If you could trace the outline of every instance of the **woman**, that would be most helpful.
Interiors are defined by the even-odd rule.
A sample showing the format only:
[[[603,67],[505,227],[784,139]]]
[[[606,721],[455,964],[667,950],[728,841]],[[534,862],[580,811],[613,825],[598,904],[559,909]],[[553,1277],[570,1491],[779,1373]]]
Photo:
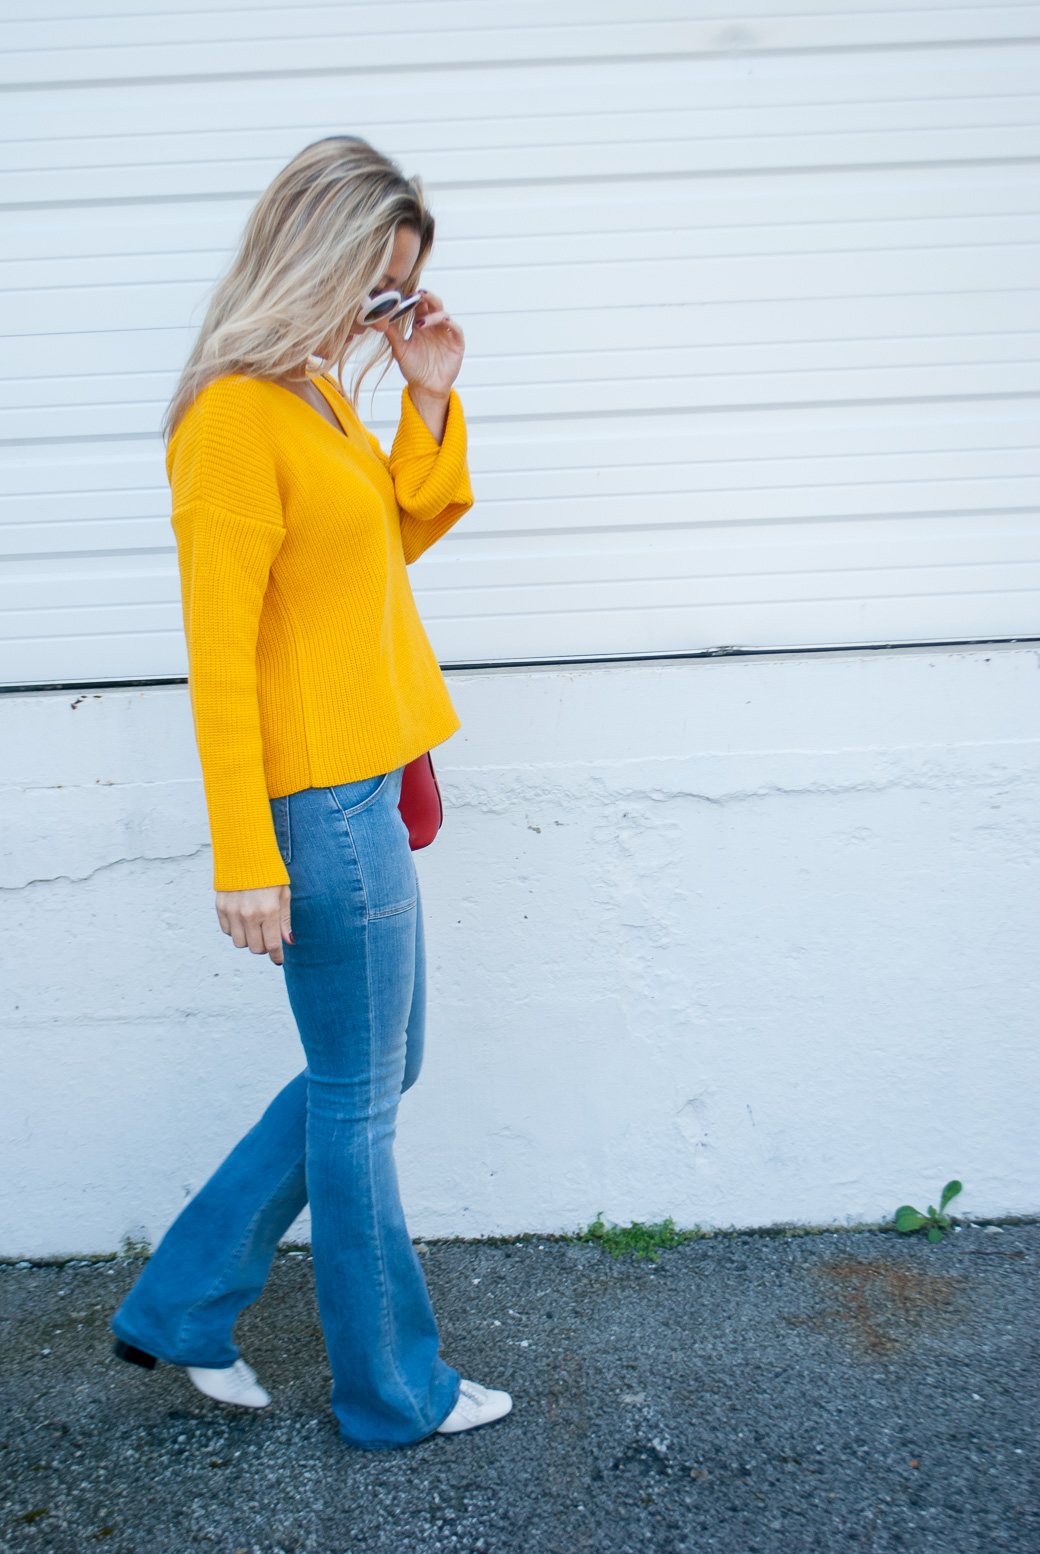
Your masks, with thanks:
[[[277,1244],[309,1198],[317,1294],[333,1375],[332,1406],[347,1442],[387,1448],[488,1423],[511,1410],[510,1397],[462,1380],[438,1355],[438,1331],[400,1203],[392,1153],[398,1097],[417,1078],[423,1041],[424,965],[419,899],[407,832],[397,808],[403,766],[450,736],[459,725],[414,605],[405,568],[471,507],[464,420],[453,386],[464,352],[463,334],[434,296],[423,292],[410,322],[363,323],[373,295],[413,292],[434,235],[420,186],[360,139],[336,136],[304,149],[274,181],[251,215],[238,256],[214,299],[167,415],[168,467],[180,563],[193,709],[211,824],[218,919],[235,944],[282,964],[308,1067],[277,1098],[174,1223],[112,1321],[118,1354],[139,1364],[179,1364],[207,1396],[255,1408],[270,1401],[231,1339],[235,1319],[262,1289]],[[398,432],[388,459],[329,375],[376,333],[377,359],[395,357],[407,382]]]

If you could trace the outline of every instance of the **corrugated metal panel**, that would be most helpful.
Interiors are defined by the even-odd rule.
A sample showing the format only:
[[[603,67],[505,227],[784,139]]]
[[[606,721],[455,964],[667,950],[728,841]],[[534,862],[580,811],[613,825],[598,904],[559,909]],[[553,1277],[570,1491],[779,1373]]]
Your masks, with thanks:
[[[0,404],[2,677],[9,683],[132,678],[182,673],[183,649],[158,421],[206,298],[258,191],[303,143],[348,128],[425,175],[441,236],[428,278],[466,325],[470,346],[463,382],[479,506],[412,574],[433,639],[444,660],[1035,634],[1040,594],[1037,476],[1040,5],[909,4],[884,10],[832,0],[810,15],[787,0],[756,0],[737,25],[694,0],[499,3],[495,0],[284,6],[107,0],[102,16],[50,0],[46,11],[1,25],[4,240],[0,324],[7,336]],[[388,436],[396,397],[382,390],[370,418]]]

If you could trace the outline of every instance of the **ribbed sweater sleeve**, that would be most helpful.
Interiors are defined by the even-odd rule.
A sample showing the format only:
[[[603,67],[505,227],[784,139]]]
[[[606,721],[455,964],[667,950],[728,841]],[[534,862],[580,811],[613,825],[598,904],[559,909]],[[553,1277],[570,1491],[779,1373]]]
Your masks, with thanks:
[[[443,439],[439,445],[418,413],[405,388],[399,426],[389,458],[389,466],[401,515],[401,532],[406,562],[414,561],[454,525],[473,504],[474,499],[468,475],[466,426],[459,397],[452,391]]]
[[[257,647],[259,620],[272,564],[286,536],[271,441],[248,396],[236,396],[234,380],[225,380],[206,391],[170,465],[174,527],[178,544],[191,696],[213,841],[215,890],[226,891],[287,884],[289,878],[276,843],[266,783],[257,682]]]

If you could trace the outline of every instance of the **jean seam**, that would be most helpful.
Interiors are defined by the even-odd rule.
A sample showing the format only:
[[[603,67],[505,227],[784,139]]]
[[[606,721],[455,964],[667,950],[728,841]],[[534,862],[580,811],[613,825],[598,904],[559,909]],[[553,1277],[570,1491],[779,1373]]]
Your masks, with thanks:
[[[273,1190],[256,1211],[217,1278],[205,1294],[184,1312],[171,1352],[178,1355],[181,1351],[181,1343],[184,1331],[194,1313],[213,1299],[226,1283],[230,1271],[240,1259],[242,1251],[253,1233],[260,1216],[290,1178],[306,1160],[305,1150],[284,1174]],[[183,1362],[174,1361],[177,1365]]]
[[[292,831],[289,825],[289,794],[283,794],[279,799],[270,799],[270,818],[275,829],[275,845],[278,849],[278,855],[286,866],[292,861]],[[284,837],[287,843],[281,846],[281,826],[277,816],[284,812]],[[284,805],[284,811],[278,810],[278,805]]]
[[[330,789],[336,806],[339,811],[344,822],[344,828],[353,853],[354,860],[361,886],[364,905],[366,926],[371,919],[365,877],[357,847],[352,834],[348,814],[342,808],[335,794],[334,790]],[[350,814],[356,814],[355,810]]]
[[[292,849],[290,811],[290,796],[286,795],[272,800],[272,806],[284,805],[285,828],[285,845],[284,850],[279,834],[279,825],[276,817],[276,811],[272,809],[274,824],[276,844],[283,862],[287,866],[291,861]]]
[[[366,1129],[367,1180],[371,1186],[374,1178],[372,1155],[372,1061],[373,1003],[371,983],[371,957],[368,951],[368,925],[366,924],[365,976],[369,1041],[369,1125]],[[380,1222],[380,1216],[373,1205],[372,1213],[378,1251],[380,1294],[385,1329],[389,1341],[394,1336],[391,1306],[387,1290],[383,1228]],[[387,1346],[392,1357],[394,1371],[405,1398],[410,1396],[409,1387],[401,1372],[395,1343],[389,1342]],[[413,1403],[413,1408],[418,1422],[419,1409]]]

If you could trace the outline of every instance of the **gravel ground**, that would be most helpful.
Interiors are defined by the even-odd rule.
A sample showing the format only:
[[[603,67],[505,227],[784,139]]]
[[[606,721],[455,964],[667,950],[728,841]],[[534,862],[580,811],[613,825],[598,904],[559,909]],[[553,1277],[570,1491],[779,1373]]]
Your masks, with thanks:
[[[884,1233],[709,1237],[664,1254],[655,1266],[564,1243],[432,1244],[423,1255],[448,1358],[467,1375],[513,1391],[514,1416],[472,1435],[437,1437],[400,1452],[360,1453],[342,1445],[327,1407],[329,1380],[307,1255],[280,1255],[262,1300],[240,1323],[241,1344],[275,1399],[263,1414],[228,1409],[200,1397],[175,1368],[148,1373],[110,1358],[107,1318],[141,1265],[133,1263],[0,1268],[4,1324],[2,1550],[265,1554],[462,1550],[480,1554],[574,1554],[578,1551],[803,1554],[813,1551],[1040,1551],[1040,1515],[1033,1457],[1037,1427],[1035,1281],[1040,1225],[993,1231],[967,1227],[936,1247]]]

